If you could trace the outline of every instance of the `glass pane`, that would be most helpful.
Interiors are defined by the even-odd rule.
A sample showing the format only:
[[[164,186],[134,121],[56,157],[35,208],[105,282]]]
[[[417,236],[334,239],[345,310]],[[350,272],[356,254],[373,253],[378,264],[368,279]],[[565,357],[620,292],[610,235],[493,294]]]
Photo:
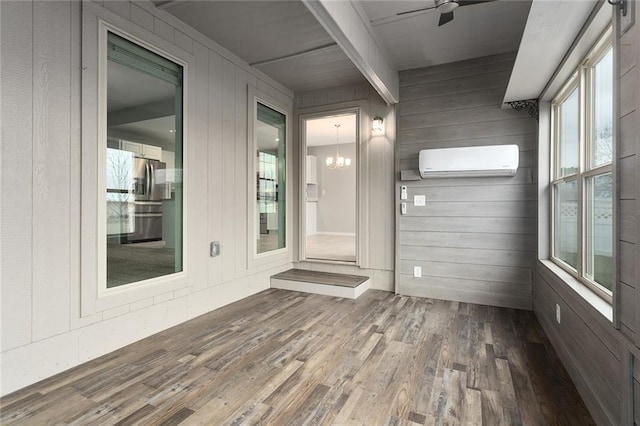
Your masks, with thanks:
[[[257,206],[256,210],[257,220],[256,245],[257,253],[262,253],[285,247],[285,199],[286,187],[285,180],[286,164],[285,157],[286,119],[285,115],[258,102],[257,107],[256,134],[257,151],[256,162],[256,169]]]
[[[114,287],[182,271],[182,67],[111,33],[108,37],[107,86],[107,139],[106,166],[107,240],[107,288]]]
[[[592,166],[595,167],[612,161],[613,121],[613,54],[611,48],[607,53],[593,68],[593,120],[591,156]]]
[[[555,189],[554,240],[554,255],[574,268],[577,268],[578,214],[577,191],[577,181],[556,184]]]
[[[590,280],[594,281],[610,291],[612,290],[613,266],[613,236],[612,232],[613,222],[612,177],[611,172],[603,175],[593,177],[586,179],[586,192],[587,222],[586,245],[587,249],[585,274]]]
[[[355,113],[317,117],[305,119],[302,143],[306,145],[306,154],[305,169],[306,185],[302,189],[306,198],[304,219],[306,231],[305,258],[344,262],[357,262],[357,212],[358,132],[359,114]]]
[[[559,150],[558,148],[559,162],[559,177],[565,176],[577,173],[579,156],[578,150],[579,142],[579,93],[578,88],[575,88],[566,99],[558,108],[558,121],[559,127],[558,138]]]

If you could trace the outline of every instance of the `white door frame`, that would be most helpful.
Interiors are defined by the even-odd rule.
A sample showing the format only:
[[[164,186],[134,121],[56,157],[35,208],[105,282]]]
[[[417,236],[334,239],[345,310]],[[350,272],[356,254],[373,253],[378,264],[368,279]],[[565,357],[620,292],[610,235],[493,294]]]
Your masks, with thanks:
[[[362,135],[361,128],[362,117],[360,106],[347,107],[323,110],[315,112],[303,113],[299,115],[299,188],[299,213],[298,217],[299,241],[299,261],[323,263],[331,263],[360,266],[360,220],[361,192],[360,188],[362,167],[360,155]],[[355,241],[356,249],[356,260],[353,262],[325,259],[307,259],[306,254],[306,161],[307,152],[306,133],[306,121],[310,119],[346,115],[350,115],[355,113],[356,119],[356,223],[355,227],[356,231]],[[324,166],[324,164],[319,164],[318,167]]]

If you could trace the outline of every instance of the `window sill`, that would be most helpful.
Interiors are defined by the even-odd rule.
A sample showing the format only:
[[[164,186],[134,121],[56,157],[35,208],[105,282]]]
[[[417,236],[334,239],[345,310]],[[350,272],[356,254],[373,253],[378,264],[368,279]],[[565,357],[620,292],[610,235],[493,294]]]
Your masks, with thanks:
[[[584,300],[603,316],[611,322],[613,321],[613,310],[612,305],[605,301],[585,285],[577,279],[549,260],[544,259],[540,259],[540,263],[546,267],[551,272],[560,280],[574,291]]]

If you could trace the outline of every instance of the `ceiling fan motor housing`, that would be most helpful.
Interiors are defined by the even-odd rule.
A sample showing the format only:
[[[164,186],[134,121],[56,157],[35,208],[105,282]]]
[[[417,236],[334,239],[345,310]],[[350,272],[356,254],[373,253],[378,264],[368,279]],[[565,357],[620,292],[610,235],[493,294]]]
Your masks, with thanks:
[[[456,0],[435,0],[435,3],[437,11],[443,14],[445,13],[449,13],[453,11],[460,6]]]

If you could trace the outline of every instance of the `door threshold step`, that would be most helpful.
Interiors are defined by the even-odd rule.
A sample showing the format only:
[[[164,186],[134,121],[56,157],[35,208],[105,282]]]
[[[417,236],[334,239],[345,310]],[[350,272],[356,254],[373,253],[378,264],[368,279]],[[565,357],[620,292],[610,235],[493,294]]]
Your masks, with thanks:
[[[291,269],[271,276],[271,288],[275,288],[287,290],[304,292],[353,299],[357,298],[370,288],[370,278],[365,276],[305,270],[301,269]]]

